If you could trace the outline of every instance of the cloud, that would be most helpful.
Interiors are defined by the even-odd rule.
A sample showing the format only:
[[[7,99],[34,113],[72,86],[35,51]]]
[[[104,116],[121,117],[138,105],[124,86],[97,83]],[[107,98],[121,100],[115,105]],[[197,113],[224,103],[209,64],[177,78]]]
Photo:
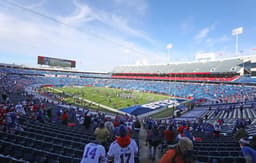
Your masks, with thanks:
[[[208,36],[208,34],[210,30],[208,27],[206,28],[205,28],[201,30],[200,31],[195,37],[195,39],[199,40],[202,39],[203,39]]]
[[[33,16],[23,15],[20,13],[8,13],[0,12],[0,31],[1,35],[0,40],[0,51],[2,54],[3,58],[10,58],[17,63],[21,61],[14,59],[22,56],[22,58],[27,60],[26,63],[32,63],[36,64],[36,56],[40,55],[70,59],[76,60],[78,68],[85,70],[98,71],[111,71],[115,65],[134,64],[139,60],[145,60],[147,57],[147,63],[153,64],[160,63],[164,63],[165,59],[161,53],[144,48],[130,41],[128,41],[122,38],[113,36],[114,35],[99,32],[100,37],[97,36],[89,31],[85,32],[80,31],[74,28],[70,28],[59,24],[55,24],[44,19],[37,17],[35,21]],[[9,56],[9,54],[14,54],[16,55]],[[124,51],[124,48],[129,50]]]
[[[22,5],[24,8],[33,9],[42,7],[47,1],[48,0],[38,0],[37,2],[26,4],[28,3],[26,3]],[[8,0],[7,4],[8,3],[10,4],[21,5],[21,3],[17,0]]]
[[[100,23],[109,28],[113,29],[119,33],[122,32],[122,34],[130,37],[137,38],[141,39],[152,45],[157,43],[158,42],[148,36],[144,32],[134,28],[129,25],[129,20],[122,16],[115,15],[114,13],[108,12],[91,7],[85,3],[81,3],[77,0],[73,0],[73,3],[75,7],[74,13],[71,15],[63,16],[58,18],[60,21],[70,25],[78,25],[76,26],[83,25],[84,27],[84,23],[92,22],[96,22]],[[114,0],[117,3],[124,4],[128,3],[132,8],[135,4],[133,1],[132,4],[129,0],[129,2],[124,1]],[[140,2],[146,6],[146,4],[144,0],[140,0]]]
[[[209,32],[214,30],[215,28],[215,24],[210,25],[212,26],[206,27],[204,28],[199,31],[194,38],[197,40],[201,40],[206,38],[208,36]]]
[[[76,24],[80,24],[86,22],[88,22],[94,20],[94,14],[92,10],[88,5],[84,4],[80,4],[77,0],[73,0],[73,3],[75,7],[76,7],[74,12],[71,16],[59,17],[58,20],[66,24],[74,24],[72,25]]]
[[[156,41],[147,36],[145,33],[139,30],[133,28],[129,26],[128,21],[128,20],[123,17],[115,15],[109,15],[108,13],[102,12],[103,13],[99,13],[96,18],[98,20],[104,24],[110,26],[110,27],[115,29],[119,31],[120,32],[124,32],[129,35],[138,38],[143,39],[143,40],[148,42],[152,44],[154,44]]]

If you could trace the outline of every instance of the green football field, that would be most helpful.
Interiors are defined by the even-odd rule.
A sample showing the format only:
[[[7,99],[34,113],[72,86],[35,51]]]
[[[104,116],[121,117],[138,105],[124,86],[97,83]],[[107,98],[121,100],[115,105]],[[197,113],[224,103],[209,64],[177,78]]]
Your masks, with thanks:
[[[64,87],[62,88],[43,88],[45,89],[59,95],[67,94],[70,96],[63,96],[65,101],[70,103],[74,103],[74,95],[78,98],[86,99],[112,108],[119,109],[137,105],[145,104],[162,100],[165,100],[170,98],[170,96],[162,95],[158,94],[141,92],[137,91],[133,91],[118,89],[113,88],[97,87]]]

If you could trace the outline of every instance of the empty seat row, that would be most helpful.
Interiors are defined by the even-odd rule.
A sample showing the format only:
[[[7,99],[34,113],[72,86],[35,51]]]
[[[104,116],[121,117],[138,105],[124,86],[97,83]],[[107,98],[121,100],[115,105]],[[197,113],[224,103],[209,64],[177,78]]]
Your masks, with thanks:
[[[200,162],[207,163],[245,163],[245,159],[243,157],[239,156],[234,157],[234,156],[227,157],[217,156],[201,155],[197,155],[193,158],[196,160]]]
[[[35,125],[36,124],[41,124],[46,127],[58,129],[60,128],[66,131],[72,131],[74,133],[80,134],[82,133],[86,130],[83,126],[79,125],[78,125],[71,127],[67,127],[67,126],[55,123],[47,122],[42,123],[38,121],[33,121]],[[27,120],[28,118],[29,117],[24,117],[24,120]]]
[[[220,156],[227,157],[231,156],[234,157],[241,156],[242,158],[242,152],[240,151],[227,151],[229,150],[225,151],[209,151],[203,150],[205,151],[201,150],[192,150],[194,151],[194,155],[198,155],[211,156]]]
[[[77,163],[79,162],[81,158],[73,158],[69,156],[59,154],[43,150],[39,149],[32,148],[6,141],[2,140],[0,140],[0,153],[1,153],[6,156],[10,156],[16,159],[26,161],[43,163],[44,162],[55,163],[59,162],[68,163]]]
[[[1,140],[19,145],[28,147],[40,150],[44,150],[50,152],[58,154],[63,154],[66,156],[68,156],[74,158],[81,158],[83,153],[83,149],[78,149],[66,147],[61,146],[57,144],[53,144],[48,142],[42,141],[37,140],[24,137],[18,135],[14,135],[8,134],[1,132]],[[9,150],[5,153],[8,154]]]
[[[238,147],[234,147],[236,148],[232,147],[220,147],[222,148],[208,146],[196,147],[195,145],[194,149],[196,150],[203,151],[237,151],[242,150]]]
[[[13,158],[15,157],[7,156],[0,154],[0,162],[3,163],[25,163],[25,161],[24,160],[20,160]]]
[[[89,138],[93,138],[93,133],[87,132],[83,132],[82,134],[82,132],[78,134],[79,133],[75,133],[72,131],[67,131],[60,128],[56,129],[57,128],[44,127],[40,124],[44,124],[42,123],[34,125],[36,124],[32,124],[24,123],[24,126],[26,126],[39,129],[44,130],[55,132],[60,133],[64,135],[69,135],[75,137],[81,137],[81,135],[85,136]]]
[[[72,141],[83,143],[87,143],[93,140],[94,140],[96,139],[91,139],[83,138],[83,136],[82,134],[80,138],[78,137],[74,137],[65,135],[58,133],[56,133],[48,131],[36,129],[30,128],[24,128],[24,132],[28,132],[33,133],[34,136],[37,136],[37,134],[39,138],[41,136],[48,137],[49,137],[57,139],[69,141],[74,142]]]

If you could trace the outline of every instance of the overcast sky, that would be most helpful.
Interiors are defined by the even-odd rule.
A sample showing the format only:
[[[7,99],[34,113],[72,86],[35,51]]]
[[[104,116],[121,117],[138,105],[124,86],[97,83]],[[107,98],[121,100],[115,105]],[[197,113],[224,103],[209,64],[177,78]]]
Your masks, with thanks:
[[[111,71],[114,67],[119,65],[142,64],[162,64],[167,63],[168,57],[166,46],[168,43],[172,43],[173,47],[170,51],[170,60],[175,62],[180,61],[193,61],[196,53],[203,53],[212,52],[216,53],[217,57],[227,57],[234,56],[235,42],[235,38],[231,34],[232,29],[242,26],[244,29],[243,34],[239,36],[239,49],[242,55],[252,54],[256,52],[256,0],[193,0],[87,0],[0,0],[0,62],[5,63],[13,63],[29,65],[37,65],[37,55],[76,60],[78,69],[89,71],[102,71],[106,72]]]

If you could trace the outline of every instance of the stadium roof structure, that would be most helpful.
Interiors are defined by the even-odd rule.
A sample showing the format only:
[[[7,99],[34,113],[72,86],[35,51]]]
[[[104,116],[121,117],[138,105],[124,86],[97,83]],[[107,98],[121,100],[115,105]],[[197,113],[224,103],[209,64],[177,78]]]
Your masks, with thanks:
[[[236,58],[234,59],[220,60],[203,62],[199,62],[181,63],[173,63],[165,65],[153,65],[133,66],[119,66],[114,68],[112,72],[113,73],[158,73],[156,74],[163,73],[186,73],[207,72],[213,72],[211,73],[217,72],[215,73],[222,72],[220,73],[227,72],[239,72],[241,69],[244,61],[240,58]]]
[[[74,73],[84,73],[101,74],[105,74],[109,72],[96,72],[92,71],[88,72],[86,71],[80,70],[73,68],[69,68],[65,67],[61,68],[60,67],[44,66],[30,66],[26,65],[12,64],[0,63],[0,66],[3,67],[19,68],[22,69],[32,69],[36,70],[51,71],[69,72]]]

